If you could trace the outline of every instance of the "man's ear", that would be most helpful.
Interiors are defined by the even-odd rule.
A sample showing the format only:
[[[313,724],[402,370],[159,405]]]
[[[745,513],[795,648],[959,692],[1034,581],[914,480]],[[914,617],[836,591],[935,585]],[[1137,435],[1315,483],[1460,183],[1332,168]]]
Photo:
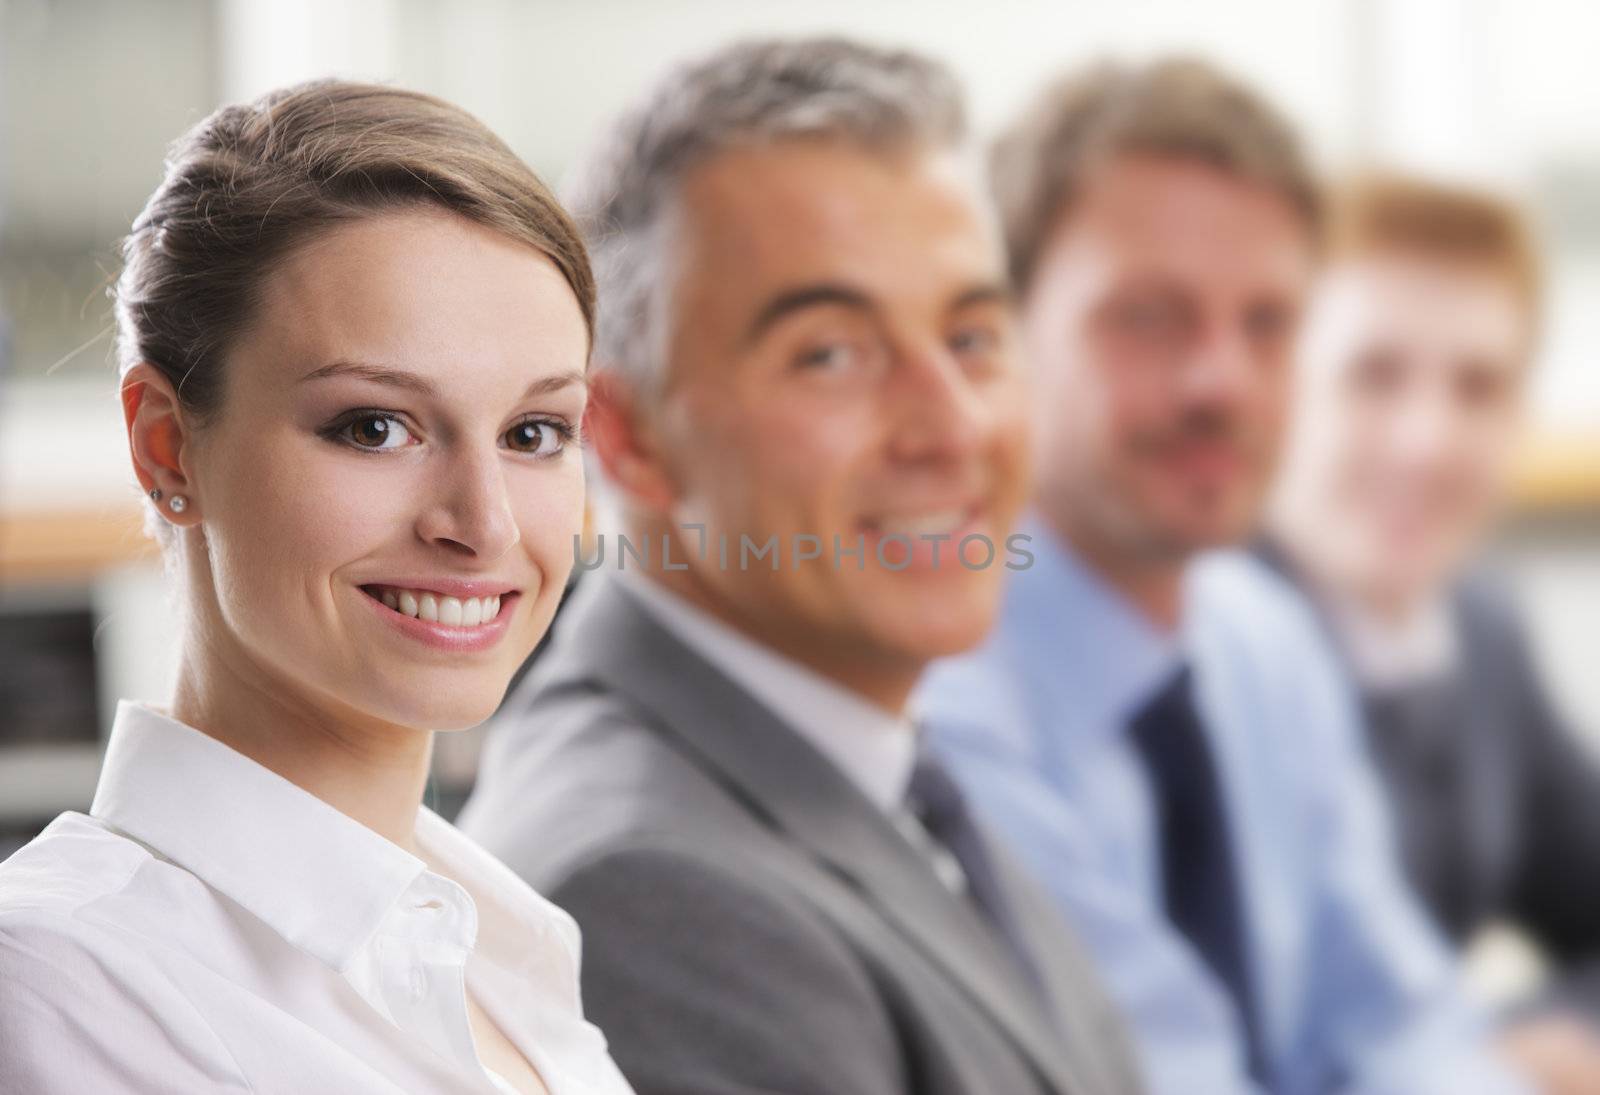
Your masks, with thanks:
[[[678,492],[659,439],[642,410],[632,385],[616,371],[601,368],[591,376],[584,429],[601,468],[608,480],[631,502],[663,515],[669,514],[678,499]]]
[[[200,505],[182,465],[187,439],[185,416],[173,386],[159,370],[147,363],[139,363],[126,372],[121,381],[120,394],[135,475],[146,496],[155,490],[162,492],[157,507],[169,522],[179,525],[195,524],[200,518]],[[169,500],[180,495],[185,501],[180,512],[173,511]]]

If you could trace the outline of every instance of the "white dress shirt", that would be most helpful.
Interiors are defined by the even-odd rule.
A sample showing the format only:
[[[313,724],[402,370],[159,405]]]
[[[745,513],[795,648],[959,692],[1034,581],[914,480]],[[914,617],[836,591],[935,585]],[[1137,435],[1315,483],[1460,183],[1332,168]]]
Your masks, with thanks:
[[[657,622],[758,700],[838,768],[929,859],[942,882],[959,893],[965,886],[965,877],[953,856],[929,836],[908,809],[907,793],[916,759],[919,739],[912,721],[905,713],[892,712],[754,640],[651,579],[623,571],[617,575]]]
[[[578,986],[579,932],[572,920],[436,814],[421,808],[414,836],[420,859],[221,742],[148,707],[122,702],[90,814],[65,813],[0,866],[0,1092],[246,1091],[264,1093],[508,1092],[513,1089],[480,1062],[468,1024],[467,991],[538,1072],[553,1095],[629,1092],[598,1030],[582,1018]]]
[[[1456,666],[1458,651],[1456,627],[1449,603],[1443,598],[1431,600],[1397,621],[1383,620],[1350,599],[1330,595],[1325,601],[1335,632],[1349,658],[1359,685],[1377,691],[1387,691],[1447,676]]]

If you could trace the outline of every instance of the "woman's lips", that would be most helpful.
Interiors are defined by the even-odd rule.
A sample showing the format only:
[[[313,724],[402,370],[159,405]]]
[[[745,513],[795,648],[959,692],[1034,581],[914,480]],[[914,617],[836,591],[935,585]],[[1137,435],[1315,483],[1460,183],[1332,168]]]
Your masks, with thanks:
[[[367,585],[361,587],[366,602],[400,633],[435,648],[462,651],[475,651],[491,648],[505,635],[521,593],[515,590],[479,597],[442,596],[431,589],[385,585]]]
[[[448,595],[431,588],[414,587],[410,588],[390,585],[367,585],[362,588],[369,596],[377,598],[387,607],[411,618],[453,626],[475,626],[492,621],[502,608],[502,595],[498,593],[460,596]]]

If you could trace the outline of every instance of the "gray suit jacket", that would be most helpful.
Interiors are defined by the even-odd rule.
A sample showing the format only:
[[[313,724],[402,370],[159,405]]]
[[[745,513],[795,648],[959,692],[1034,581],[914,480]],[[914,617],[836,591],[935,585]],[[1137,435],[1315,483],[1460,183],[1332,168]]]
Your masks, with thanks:
[[[586,1013],[608,1036],[613,1054],[641,1095],[891,1095],[916,1092],[931,1095],[1120,1095],[1140,1090],[1121,1025],[1049,900],[1001,856],[1001,874],[1048,999],[1022,974],[976,909],[943,886],[925,858],[849,780],[776,716],[656,623],[625,589],[595,574],[568,605],[553,644],[498,715],[462,827],[577,918],[584,933],[582,981]]]

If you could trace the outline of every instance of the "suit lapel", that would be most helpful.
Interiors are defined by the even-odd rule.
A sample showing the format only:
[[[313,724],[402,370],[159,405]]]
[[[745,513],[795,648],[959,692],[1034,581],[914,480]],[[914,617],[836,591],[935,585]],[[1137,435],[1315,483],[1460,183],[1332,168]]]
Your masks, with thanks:
[[[1098,991],[1101,983],[1090,956],[1076,938],[1053,899],[1004,846],[994,846],[995,867],[1009,896],[1022,935],[1036,961],[1039,977],[1047,992],[1063,1057],[1095,1067],[1092,1091],[1127,1091],[1133,1082],[1130,1070],[1136,1054],[1121,1016],[1108,997]]]
[[[1059,1037],[1036,1004],[1037,992],[1018,972],[1003,945],[968,902],[955,900],[924,860],[891,823],[836,767],[773,713],[665,629],[616,582],[604,579],[587,583],[574,610],[568,642],[560,644],[539,676],[593,680],[634,700],[646,724],[704,767],[764,824],[782,833],[863,895],[930,962],[943,970],[1004,1030],[1057,1090],[1087,1091],[1066,1068]]]

